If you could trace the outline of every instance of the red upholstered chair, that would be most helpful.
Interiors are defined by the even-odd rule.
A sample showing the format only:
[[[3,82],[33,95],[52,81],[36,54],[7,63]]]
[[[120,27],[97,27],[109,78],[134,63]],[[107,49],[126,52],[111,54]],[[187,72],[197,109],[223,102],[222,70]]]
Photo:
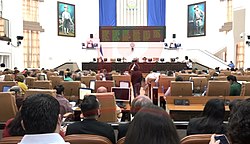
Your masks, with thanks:
[[[112,144],[112,143],[108,138],[101,136],[97,135],[83,134],[74,134],[72,135],[68,135],[64,137],[64,139],[65,141],[70,143],[71,144]]]
[[[123,137],[119,139],[116,144],[124,144],[125,140],[125,137]]]
[[[22,138],[22,136],[10,136],[12,137],[7,137],[3,138],[0,140],[0,144],[19,144],[17,143],[21,142]]]
[[[181,140],[180,144],[209,144],[210,140],[212,134],[199,134],[195,135],[190,135],[183,138]]]
[[[115,100],[115,96],[113,92],[110,92],[106,93],[93,93],[93,95],[97,95],[96,96],[99,101],[101,106],[100,109],[101,116],[97,119],[100,121],[105,122],[116,122],[117,120],[116,104]]]

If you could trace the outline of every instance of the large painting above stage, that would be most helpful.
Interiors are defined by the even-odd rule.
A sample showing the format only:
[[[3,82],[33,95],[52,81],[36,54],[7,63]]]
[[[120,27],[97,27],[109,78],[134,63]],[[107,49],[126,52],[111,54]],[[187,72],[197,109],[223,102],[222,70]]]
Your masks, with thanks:
[[[164,42],[165,36],[165,26],[100,26],[100,28],[99,33],[100,31],[99,37],[101,42]]]

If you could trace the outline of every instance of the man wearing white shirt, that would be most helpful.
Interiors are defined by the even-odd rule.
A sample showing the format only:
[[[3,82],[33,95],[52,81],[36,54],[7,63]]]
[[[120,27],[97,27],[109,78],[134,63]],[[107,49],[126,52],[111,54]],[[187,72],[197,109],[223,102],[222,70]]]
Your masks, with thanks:
[[[59,103],[55,98],[50,95],[46,94],[35,94],[26,98],[23,103],[21,110],[20,109],[21,117],[22,121],[21,122],[22,126],[26,133],[19,144],[35,144],[33,143],[40,144],[65,144],[64,140],[59,134],[61,123],[61,117],[59,113],[60,111],[60,107]]]
[[[71,18],[71,16],[69,12],[68,11],[68,7],[66,4],[64,7],[64,13],[63,11],[62,16],[63,28],[64,34],[68,34],[69,33],[70,25],[73,25],[74,24]]]

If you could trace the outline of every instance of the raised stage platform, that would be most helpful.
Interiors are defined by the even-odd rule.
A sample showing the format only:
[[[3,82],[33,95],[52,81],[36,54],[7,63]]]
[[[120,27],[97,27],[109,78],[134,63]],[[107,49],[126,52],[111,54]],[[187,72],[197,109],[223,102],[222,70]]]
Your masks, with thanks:
[[[102,69],[107,69],[105,70],[110,71],[114,70],[123,72],[128,70],[129,66],[132,63],[130,62],[122,62],[118,63],[112,62],[106,62],[100,63],[88,62],[90,63],[83,62],[82,65],[82,70],[91,70],[96,71]],[[178,62],[174,63],[166,62],[167,63],[155,62],[150,63],[144,62],[140,63],[138,63],[140,66],[142,72],[144,73],[148,73],[153,70],[160,71],[170,70],[174,71],[178,71],[182,70],[186,67],[186,63],[182,63]]]

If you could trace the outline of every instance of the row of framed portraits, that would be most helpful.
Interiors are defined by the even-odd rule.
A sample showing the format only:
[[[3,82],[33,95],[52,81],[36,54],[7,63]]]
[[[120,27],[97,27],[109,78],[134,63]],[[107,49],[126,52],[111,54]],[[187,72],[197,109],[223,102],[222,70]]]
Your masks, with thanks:
[[[204,1],[205,2],[196,3],[188,5],[187,12],[187,37],[191,37],[204,36],[206,35],[206,2]],[[58,0],[57,4],[58,10],[57,8],[58,34],[60,36],[75,37],[76,35],[76,28],[75,23],[76,25],[75,10],[75,5],[63,2],[59,2]]]

